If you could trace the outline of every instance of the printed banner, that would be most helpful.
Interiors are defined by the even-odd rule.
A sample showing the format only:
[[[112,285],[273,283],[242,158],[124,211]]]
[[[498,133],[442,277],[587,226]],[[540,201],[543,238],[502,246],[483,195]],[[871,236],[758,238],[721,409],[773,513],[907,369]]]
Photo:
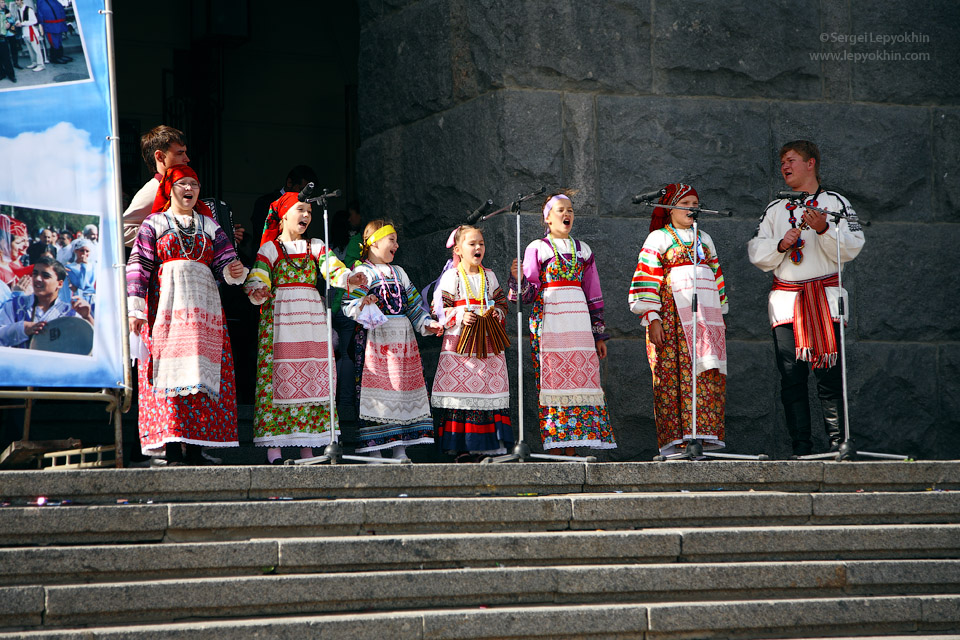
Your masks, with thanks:
[[[125,295],[118,275],[124,252],[117,240],[121,213],[115,198],[114,152],[110,142],[112,120],[105,16],[102,0],[26,0],[21,4],[10,1],[0,8],[0,186],[0,387],[119,387],[123,381],[121,295]]]

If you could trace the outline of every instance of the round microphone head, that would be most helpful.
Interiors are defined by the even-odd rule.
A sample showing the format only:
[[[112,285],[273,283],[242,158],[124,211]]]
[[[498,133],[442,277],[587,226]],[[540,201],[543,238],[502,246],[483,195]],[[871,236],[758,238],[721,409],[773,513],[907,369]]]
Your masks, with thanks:
[[[303,202],[309,199],[313,194],[314,186],[315,186],[313,182],[308,182],[298,194],[298,201]]]

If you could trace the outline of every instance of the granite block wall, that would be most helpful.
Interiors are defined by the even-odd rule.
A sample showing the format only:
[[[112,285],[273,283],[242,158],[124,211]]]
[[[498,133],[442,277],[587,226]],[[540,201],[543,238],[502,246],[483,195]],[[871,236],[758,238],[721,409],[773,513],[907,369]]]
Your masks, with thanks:
[[[706,207],[735,209],[734,218],[704,218],[702,227],[716,239],[729,293],[727,439],[729,452],[789,455],[765,302],[771,278],[750,265],[744,249],[765,206],[782,187],[776,150],[788,139],[809,138],[821,145],[823,184],[846,195],[868,225],[866,249],[843,273],[854,311],[846,336],[852,431],[861,449],[930,458],[960,458],[960,324],[954,311],[959,279],[953,262],[960,235],[960,82],[960,5],[950,0],[934,0],[917,5],[894,0],[811,0],[734,3],[715,0],[362,0],[359,72],[361,146],[357,161],[364,217],[388,216],[400,225],[399,262],[419,286],[434,280],[446,258],[445,236],[487,197],[501,207],[539,186],[577,188],[575,235],[595,248],[612,339],[602,375],[620,448],[602,455],[609,460],[647,460],[656,453],[650,373],[645,354],[644,330],[626,307],[627,287],[648,228],[649,212],[630,203],[632,194],[679,180],[695,184]],[[502,216],[486,222],[487,264],[505,280],[515,249],[515,218]],[[534,384],[524,341],[526,440],[538,449]],[[540,233],[539,215],[532,210],[521,215],[523,245]],[[438,341],[422,341],[428,379],[435,368]],[[517,335],[514,312],[507,333]],[[508,355],[515,372],[516,344]]]

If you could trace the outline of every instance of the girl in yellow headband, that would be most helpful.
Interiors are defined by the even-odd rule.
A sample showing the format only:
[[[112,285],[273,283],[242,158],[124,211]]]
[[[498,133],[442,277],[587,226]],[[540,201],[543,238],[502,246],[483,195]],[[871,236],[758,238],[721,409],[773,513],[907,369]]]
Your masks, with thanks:
[[[441,335],[442,327],[425,309],[420,295],[403,269],[392,264],[398,247],[396,230],[388,220],[376,220],[367,224],[363,234],[362,264],[354,271],[366,275],[367,285],[354,288],[344,296],[343,312],[358,323],[354,346],[354,355],[359,382],[359,424],[357,453],[379,456],[384,449],[392,449],[394,458],[405,458],[407,446],[424,443],[433,443],[433,424],[423,374],[423,369],[414,329],[425,335]],[[380,313],[374,312],[375,318],[364,308],[372,305]]]

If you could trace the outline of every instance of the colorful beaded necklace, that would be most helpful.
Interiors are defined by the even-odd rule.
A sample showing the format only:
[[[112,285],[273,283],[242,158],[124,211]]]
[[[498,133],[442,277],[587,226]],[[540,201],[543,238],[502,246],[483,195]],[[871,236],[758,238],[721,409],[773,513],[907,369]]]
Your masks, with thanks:
[[[201,228],[200,220],[197,213],[193,210],[190,224],[185,225],[181,225],[174,215],[166,212],[168,223],[173,230],[178,240],[180,247],[185,258],[191,261],[198,261],[202,258],[207,239]],[[194,251],[199,245],[199,253],[194,257]]]
[[[557,266],[557,273],[560,278],[564,280],[575,280],[577,276],[578,260],[575,241],[571,238],[569,239],[571,243],[571,260],[568,261],[563,259],[559,250],[552,236],[547,237],[550,243],[554,253],[554,259]]]
[[[669,224],[664,227],[671,236],[674,243],[678,245],[691,264],[695,264],[693,249],[695,242],[698,238],[692,239],[689,245],[681,240],[675,230],[672,224]],[[701,247],[700,252],[700,257],[706,259],[702,248],[702,244],[698,243]]]
[[[463,279],[467,301],[475,299],[480,301],[480,312],[482,316],[486,309],[486,284],[485,271],[481,265],[480,270],[480,296],[475,295],[471,286],[469,277],[462,264],[458,264],[458,269]]]
[[[403,291],[400,278],[398,273],[392,265],[385,264],[388,268],[393,279],[396,283],[396,293],[394,294],[387,285],[388,279],[377,267],[376,265],[368,260],[366,264],[370,265],[381,280],[379,287],[380,297],[383,301],[386,308],[390,315],[398,315],[401,311],[403,307]],[[396,297],[398,303],[396,308],[392,308],[391,297]]]
[[[310,258],[310,248],[308,243],[306,253],[300,261],[297,261],[291,258],[288,253],[284,242],[278,238],[277,241],[279,245],[285,261],[292,265],[297,271],[303,271],[307,265]],[[290,242],[296,242],[295,240]]]

